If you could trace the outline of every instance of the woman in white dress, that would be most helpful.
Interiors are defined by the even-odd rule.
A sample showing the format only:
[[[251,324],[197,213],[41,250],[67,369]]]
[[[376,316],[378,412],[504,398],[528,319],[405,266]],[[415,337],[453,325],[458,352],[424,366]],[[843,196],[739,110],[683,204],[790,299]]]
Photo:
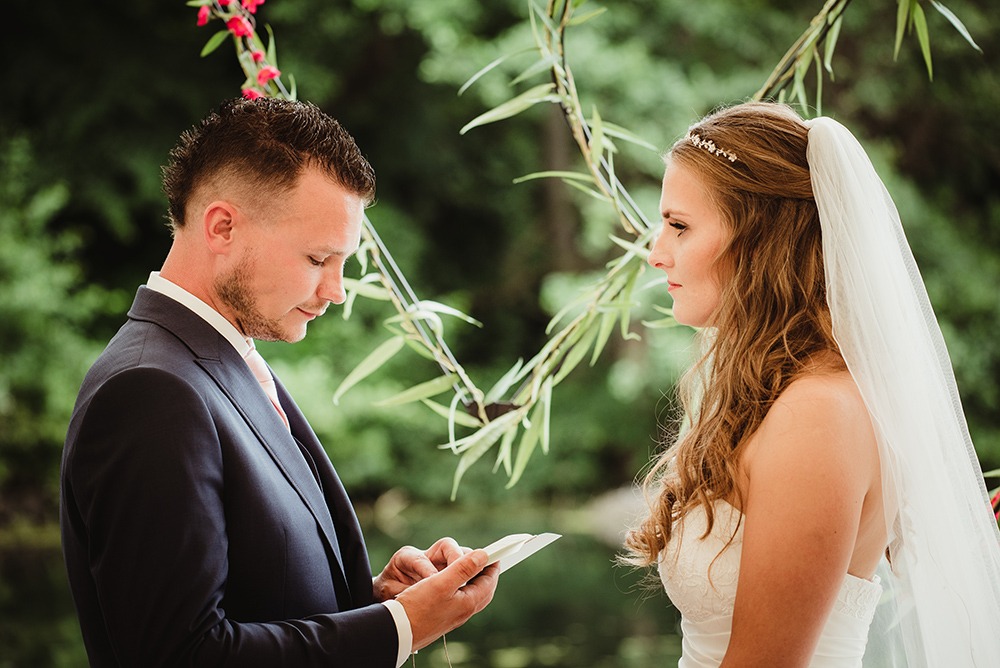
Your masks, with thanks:
[[[842,125],[828,118],[805,121],[784,104],[746,103],[718,111],[695,124],[667,155],[661,205],[663,228],[649,255],[649,264],[666,272],[676,320],[700,329],[702,356],[681,382],[680,398],[685,417],[679,435],[655,461],[645,480],[650,512],[626,537],[629,562],[657,566],[668,594],[682,615],[683,667],[738,666],[841,668],[864,666],[999,666],[1000,658],[1000,538],[966,426],[947,353],[893,204],[859,143]]]

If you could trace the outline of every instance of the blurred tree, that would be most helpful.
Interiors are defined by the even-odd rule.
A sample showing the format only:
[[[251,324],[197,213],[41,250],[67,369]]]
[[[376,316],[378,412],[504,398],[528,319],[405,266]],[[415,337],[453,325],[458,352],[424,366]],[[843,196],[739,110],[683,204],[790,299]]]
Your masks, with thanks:
[[[543,110],[457,136],[466,121],[511,95],[510,82],[531,59],[514,57],[458,97],[459,85],[490,60],[532,45],[522,0],[415,3],[402,0],[354,0],[335,3],[271,0],[258,15],[275,28],[281,69],[296,75],[300,96],[318,103],[350,127],[379,173],[379,203],[369,214],[420,294],[456,305],[485,323],[484,331],[456,325],[448,339],[472,374],[487,387],[515,358],[531,356],[544,340],[544,325],[557,305],[614,253],[606,240],[615,223],[608,210],[557,183],[510,184],[513,178],[539,169],[573,167],[578,161],[556,110]],[[51,21],[43,4],[19,3],[6,9],[17,31],[0,45],[5,62],[18,62],[0,122],[30,144],[37,158],[29,176],[37,185],[61,182],[63,190],[38,238],[70,233],[80,244],[59,263],[79,266],[79,282],[112,287],[128,294],[160,263],[168,244],[157,170],[177,135],[223,98],[237,94],[242,74],[225,47],[203,60],[197,55],[213,29],[195,27],[195,12],[181,3],[120,5],[99,0],[66,21]],[[957,0],[947,3],[962,17],[987,55],[976,54],[941,17],[931,16],[937,80],[929,84],[916,42],[905,42],[898,62],[892,62],[894,3],[851,5],[834,62],[837,80],[825,89],[825,107],[877,144],[953,351],[975,441],[988,462],[1000,463],[1000,419],[993,409],[999,392],[996,277],[998,149],[981,138],[997,136],[996,23],[981,1]],[[718,104],[749,97],[817,8],[786,0],[737,3],[638,0],[619,5],[571,33],[568,49],[585,103],[658,146],[668,145],[692,120]],[[442,498],[454,459],[433,447],[444,440],[440,422],[417,407],[389,412],[368,404],[431,375],[434,368],[402,359],[335,407],[327,401],[338,381],[379,339],[380,305],[364,304],[348,324],[330,316],[299,346],[274,346],[266,352],[309,410],[347,479],[373,494],[399,483],[419,496]],[[572,374],[556,400],[553,450],[516,492],[584,493],[628,482],[652,449],[658,407],[687,355],[684,331],[645,332],[643,342],[614,341],[595,369]],[[661,163],[656,153],[624,146],[618,171],[644,209],[655,212]],[[121,309],[103,310],[82,330],[97,349],[122,321]],[[467,494],[502,495],[503,478],[491,479],[487,463],[471,480]],[[35,430],[56,450],[63,425],[53,421]],[[89,357],[63,378],[70,395]],[[955,266],[976,267],[976,275],[953,271]]]
[[[116,294],[82,282],[79,269],[73,258],[82,245],[78,236],[66,231],[54,232],[48,228],[54,215],[67,205],[68,189],[64,183],[41,181],[28,143],[22,136],[6,136],[0,143],[0,282],[4,286],[0,294],[0,482],[0,527],[16,519],[15,511],[38,523],[46,519],[57,497],[57,477],[62,440],[76,395],[76,384],[67,380],[80,378],[100,348],[89,334],[95,317],[125,304]]]
[[[7,3],[0,59],[9,66],[0,124],[0,550],[22,549],[19,559],[0,554],[0,665],[80,665],[81,647],[51,650],[56,637],[73,638],[77,628],[61,591],[56,531],[25,529],[25,522],[55,521],[60,447],[75,393],[85,370],[121,322],[135,287],[160,263],[169,245],[158,171],[177,135],[224,98],[237,95],[243,73],[225,47],[203,60],[198,54],[214,28],[197,29],[195,11],[182,2],[128,3],[94,0],[53,15],[51,3]],[[542,169],[576,167],[579,162],[557,110],[540,108],[510,121],[457,134],[467,121],[512,95],[510,83],[532,57],[514,57],[458,97],[459,86],[493,59],[531,46],[524,0],[337,0],[268,0],[258,15],[275,29],[281,70],[296,75],[300,97],[317,103],[350,127],[379,174],[379,203],[369,214],[420,295],[455,305],[484,322],[485,330],[448,324],[447,338],[476,380],[488,387],[513,361],[539,350],[548,318],[615,253],[606,241],[617,222],[604,206],[554,182],[510,183],[515,177]],[[986,467],[1000,467],[1000,242],[1000,84],[998,16],[989,0],[945,0],[966,24],[986,55],[977,54],[937,13],[929,12],[936,79],[930,83],[916,41],[908,40],[894,63],[895,2],[851,4],[833,63],[837,79],[824,87],[824,112],[838,117],[863,136],[896,199],[951,350],[975,442]],[[750,97],[821,4],[778,0],[631,0],[573,31],[567,46],[584,102],[658,147],[666,147],[695,119],[716,105]],[[445,440],[441,421],[418,406],[387,410],[371,404],[435,373],[424,359],[401,356],[334,406],[329,401],[338,382],[383,336],[384,305],[364,301],[346,323],[332,310],[301,344],[261,346],[317,428],[355,499],[368,502],[396,486],[414,499],[441,501],[448,497],[455,457],[434,447]],[[578,499],[630,482],[655,447],[656,421],[672,409],[666,395],[688,355],[689,332],[681,328],[643,332],[642,342],[613,340],[595,368],[579,367],[560,388],[553,407],[552,451],[534,461],[513,491],[483,461],[467,474],[458,500],[503,503],[503,516],[520,500]],[[655,213],[662,166],[658,154],[624,145],[616,168],[644,210]],[[54,605],[27,613],[29,600]]]

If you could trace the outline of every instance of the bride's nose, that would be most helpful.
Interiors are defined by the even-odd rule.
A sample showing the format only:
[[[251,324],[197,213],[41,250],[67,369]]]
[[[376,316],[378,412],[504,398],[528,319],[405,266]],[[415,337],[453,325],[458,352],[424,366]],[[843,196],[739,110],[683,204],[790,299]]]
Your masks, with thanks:
[[[653,267],[664,271],[673,266],[673,255],[669,248],[669,242],[666,235],[661,232],[655,239],[647,259],[648,264]]]

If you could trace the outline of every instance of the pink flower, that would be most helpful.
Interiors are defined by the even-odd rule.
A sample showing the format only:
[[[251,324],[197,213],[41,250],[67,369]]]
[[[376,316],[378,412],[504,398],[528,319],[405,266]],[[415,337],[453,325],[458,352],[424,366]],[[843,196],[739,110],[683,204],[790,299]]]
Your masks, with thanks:
[[[1000,488],[997,492],[992,498],[990,503],[995,511],[995,515],[998,520],[1000,520]]]
[[[242,0],[242,7],[252,14],[256,12],[257,8],[260,4],[264,4],[265,0]]]
[[[198,15],[197,26],[203,26],[207,24],[209,20],[211,11],[209,5],[202,5],[198,11]]]
[[[219,5],[223,7],[229,6],[232,0],[218,0]]]
[[[258,71],[257,78],[257,82],[261,87],[265,86],[267,82],[280,76],[281,72],[273,66],[269,65],[266,65]]]
[[[257,90],[252,88],[244,88],[242,92],[243,97],[249,100],[255,100],[259,98],[264,97],[264,94]]]
[[[265,58],[265,53],[259,50],[254,50],[251,54],[254,62],[262,62]]]
[[[253,28],[247,19],[242,16],[236,16],[228,20],[226,24],[228,29],[237,37],[250,37],[253,33]]]

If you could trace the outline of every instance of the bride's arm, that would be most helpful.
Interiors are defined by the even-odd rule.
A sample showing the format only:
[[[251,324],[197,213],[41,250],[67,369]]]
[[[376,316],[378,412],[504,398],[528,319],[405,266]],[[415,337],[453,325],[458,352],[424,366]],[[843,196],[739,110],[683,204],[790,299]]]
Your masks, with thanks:
[[[870,491],[879,484],[877,447],[868,415],[852,381],[847,376],[813,376],[796,381],[780,396],[747,446],[741,466],[745,474],[744,537],[731,640],[722,667],[764,667],[807,666],[855,552],[863,505]]]

